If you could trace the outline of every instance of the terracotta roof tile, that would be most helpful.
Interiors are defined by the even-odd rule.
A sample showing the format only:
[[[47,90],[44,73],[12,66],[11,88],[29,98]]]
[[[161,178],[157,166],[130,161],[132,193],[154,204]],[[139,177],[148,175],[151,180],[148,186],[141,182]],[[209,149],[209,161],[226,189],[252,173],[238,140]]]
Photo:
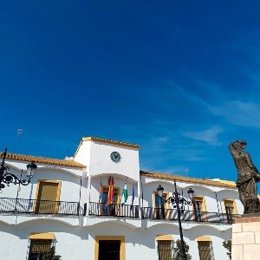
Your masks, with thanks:
[[[231,181],[226,182],[223,180],[217,180],[203,179],[187,177],[175,175],[173,175],[162,173],[146,171],[140,171],[140,174],[143,176],[154,178],[169,180],[175,180],[181,182],[186,182],[191,183],[208,185],[213,186],[221,187],[236,188],[236,186],[235,182],[231,182]]]
[[[82,141],[94,141],[104,143],[108,143],[116,145],[125,146],[136,148],[140,148],[140,146],[136,144],[133,144],[125,142],[117,141],[103,138],[97,137],[84,137],[83,136]]]
[[[10,160],[21,161],[32,162],[32,161],[36,163],[48,164],[60,166],[70,167],[81,168],[85,168],[86,166],[75,161],[71,160],[54,159],[54,158],[41,157],[28,155],[18,154],[11,153],[7,153],[6,158],[6,159]],[[3,154],[2,155],[1,153],[0,158],[3,158]]]

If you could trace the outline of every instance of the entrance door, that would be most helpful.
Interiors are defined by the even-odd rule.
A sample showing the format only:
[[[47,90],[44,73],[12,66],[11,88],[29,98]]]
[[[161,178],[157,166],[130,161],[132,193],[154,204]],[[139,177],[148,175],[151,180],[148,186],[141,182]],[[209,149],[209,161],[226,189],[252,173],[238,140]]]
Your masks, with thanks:
[[[120,260],[120,240],[99,240],[99,255],[98,260]]]
[[[58,193],[59,187],[59,183],[53,182],[47,182],[41,181],[39,184],[39,188],[38,192],[36,208],[36,213],[40,213],[53,214],[58,212],[58,203],[57,199]]]

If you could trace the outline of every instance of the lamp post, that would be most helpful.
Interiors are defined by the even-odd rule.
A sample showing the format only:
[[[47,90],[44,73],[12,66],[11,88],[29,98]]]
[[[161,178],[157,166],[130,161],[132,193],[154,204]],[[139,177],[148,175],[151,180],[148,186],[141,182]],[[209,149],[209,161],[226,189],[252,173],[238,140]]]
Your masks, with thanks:
[[[14,174],[10,172],[9,171],[9,167],[5,165],[5,161],[7,154],[7,148],[5,148],[5,150],[3,154],[2,155],[2,162],[0,168],[0,191],[5,188],[6,184],[8,186],[11,184],[17,185],[21,185],[25,186],[29,184],[31,181],[37,168],[37,165],[33,162],[27,165],[27,174],[26,179],[24,179],[22,178],[22,174],[18,177]]]
[[[163,203],[169,202],[167,201],[169,200],[173,207],[177,209],[178,221],[179,231],[181,243],[182,255],[182,260],[187,260],[187,256],[185,250],[185,245],[184,241],[183,234],[181,219],[181,214],[183,214],[185,205],[192,205],[193,203],[194,190],[191,188],[187,191],[190,201],[185,198],[179,194],[177,190],[176,182],[174,179],[174,191],[171,197],[167,199],[168,200]],[[158,193],[158,195],[162,197],[163,191],[164,189],[160,184],[157,189]]]

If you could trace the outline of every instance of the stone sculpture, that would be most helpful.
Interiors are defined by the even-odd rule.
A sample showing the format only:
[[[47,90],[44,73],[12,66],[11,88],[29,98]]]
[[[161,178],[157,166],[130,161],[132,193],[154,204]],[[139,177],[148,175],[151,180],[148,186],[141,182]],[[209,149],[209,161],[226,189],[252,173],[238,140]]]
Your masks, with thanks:
[[[249,154],[244,150],[247,145],[246,141],[241,140],[237,140],[229,144],[229,149],[234,161],[238,174],[238,178],[236,182],[237,187],[239,192],[239,197],[244,207],[244,214],[249,214],[260,213],[260,203],[259,199],[257,195],[257,184],[260,180],[260,175],[257,169],[253,163]]]

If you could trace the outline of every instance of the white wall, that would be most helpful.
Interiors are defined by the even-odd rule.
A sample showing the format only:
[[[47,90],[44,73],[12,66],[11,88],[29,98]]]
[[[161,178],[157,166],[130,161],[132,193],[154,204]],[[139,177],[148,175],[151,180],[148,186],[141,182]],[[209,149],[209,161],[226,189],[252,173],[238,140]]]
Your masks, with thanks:
[[[135,260],[151,259],[158,260],[157,251],[156,235],[171,235],[175,241],[179,238],[179,234],[178,227],[166,224],[162,225],[158,225],[148,229],[135,229],[123,224],[106,222],[87,228],[79,227],[77,228],[69,226],[57,221],[49,221],[34,221],[14,226],[9,226],[0,224],[0,243],[1,247],[0,254],[0,259],[12,260],[19,259],[25,259],[28,253],[29,237],[32,232],[53,232],[56,238],[56,253],[62,256],[62,260],[70,260],[74,259],[81,260],[94,260],[94,244],[96,236],[124,236],[126,245],[126,260],[137,259]],[[184,239],[190,247],[190,253],[192,256],[192,260],[199,260],[197,242],[194,240],[199,236],[209,236],[212,240],[215,259],[228,260],[225,249],[222,245],[223,241],[231,237],[231,231],[221,232],[216,230],[208,226],[209,227],[199,227],[189,231],[184,231]]]
[[[75,176],[70,173],[58,168],[40,168],[40,166],[32,179],[30,185],[26,186],[21,185],[21,187],[18,195],[19,198],[30,199],[36,199],[36,193],[37,185],[40,180],[52,180],[61,182],[61,193],[60,200],[70,202],[79,202],[80,182],[80,176]],[[3,191],[0,195],[0,197],[6,197],[15,198],[18,190],[18,185],[9,184],[11,185],[3,189]],[[12,168],[11,172],[19,176],[20,172],[14,169],[16,168]]]
[[[194,195],[203,196],[205,200],[206,206],[206,210],[209,212],[220,212],[218,213],[224,212],[223,203],[223,199],[233,199],[237,205],[238,214],[243,214],[243,206],[238,197],[238,192],[236,188],[232,189],[224,187],[220,188],[213,186],[202,185],[198,185],[190,183],[181,182],[177,182],[177,188],[178,192],[184,196],[185,198],[189,198],[187,192],[190,187],[195,191]],[[174,189],[174,185],[172,181],[164,180],[163,179],[147,178],[144,176],[142,176],[141,179],[143,191],[143,207],[152,207],[152,194],[157,188],[159,184],[164,187],[164,192],[169,192],[169,195],[171,195]]]
[[[137,148],[132,148],[132,147],[113,144],[108,143],[104,143],[88,140],[90,141],[83,141],[80,146],[75,156],[75,160],[84,164],[87,165],[88,173],[92,175],[92,176],[104,173],[111,174],[115,173],[120,174],[131,179],[135,181],[139,180],[140,169],[139,162],[139,152]],[[121,156],[121,161],[118,163],[113,162],[110,157],[111,153],[115,151],[119,152]]]

